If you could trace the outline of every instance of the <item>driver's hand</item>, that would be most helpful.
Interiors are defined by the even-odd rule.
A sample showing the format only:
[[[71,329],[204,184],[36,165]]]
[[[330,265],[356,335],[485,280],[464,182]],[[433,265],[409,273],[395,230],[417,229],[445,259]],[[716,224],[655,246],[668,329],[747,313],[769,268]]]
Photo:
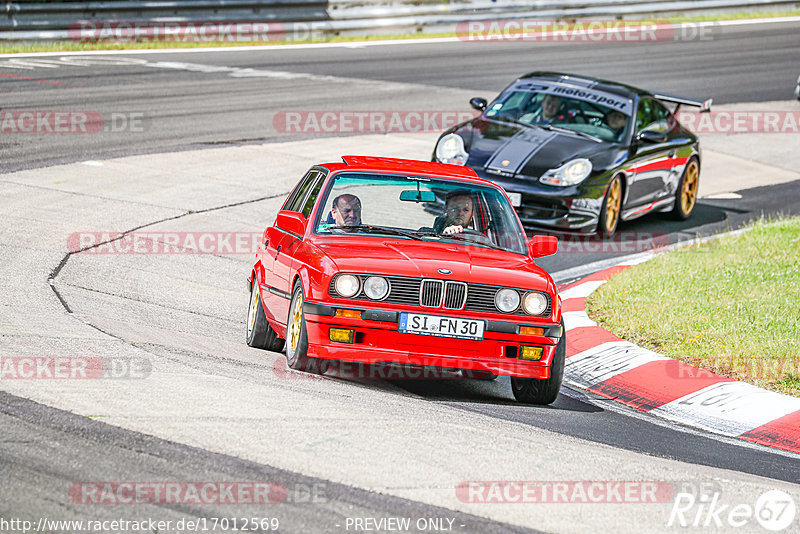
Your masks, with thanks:
[[[449,235],[463,233],[464,228],[460,225],[452,225],[444,229],[442,233],[446,235]]]

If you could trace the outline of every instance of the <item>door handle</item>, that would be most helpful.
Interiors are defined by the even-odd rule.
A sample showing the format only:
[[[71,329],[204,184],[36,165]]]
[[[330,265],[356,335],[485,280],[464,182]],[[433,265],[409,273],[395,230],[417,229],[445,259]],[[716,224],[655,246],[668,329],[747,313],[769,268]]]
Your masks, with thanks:
[[[674,151],[676,150],[670,150],[668,153],[669,158],[674,158],[676,152]]]
[[[281,250],[282,246],[278,246],[275,254],[274,259],[278,259],[277,258]]]

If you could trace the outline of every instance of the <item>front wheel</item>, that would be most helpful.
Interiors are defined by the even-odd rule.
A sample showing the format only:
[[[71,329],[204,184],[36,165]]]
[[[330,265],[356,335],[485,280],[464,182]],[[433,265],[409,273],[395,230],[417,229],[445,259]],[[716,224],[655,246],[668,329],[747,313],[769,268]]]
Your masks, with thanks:
[[[528,404],[547,405],[553,403],[557,398],[563,379],[566,350],[566,332],[563,328],[563,319],[562,321],[562,335],[556,347],[554,358],[551,366],[550,377],[546,379],[541,379],[517,377],[511,377],[511,385],[514,396],[517,401]]]
[[[697,195],[699,186],[699,161],[694,157],[689,160],[679,181],[675,196],[675,204],[672,213],[674,219],[681,220],[686,220],[691,214],[696,204]]]
[[[246,337],[246,342],[248,346],[278,352],[282,351],[284,346],[284,340],[278,337],[276,333],[269,324],[266,317],[261,300],[258,280],[254,277],[251,289],[251,295],[248,313],[248,317]]]
[[[292,369],[320,374],[324,373],[327,367],[327,362],[307,356],[308,340],[303,308],[304,302],[304,296],[302,285],[298,279],[294,287],[290,304],[287,325],[286,354],[288,366]]]
[[[605,197],[602,204],[599,220],[598,231],[601,238],[606,239],[612,238],[616,232],[620,220],[622,201],[622,183],[619,176],[615,176],[610,183]]]

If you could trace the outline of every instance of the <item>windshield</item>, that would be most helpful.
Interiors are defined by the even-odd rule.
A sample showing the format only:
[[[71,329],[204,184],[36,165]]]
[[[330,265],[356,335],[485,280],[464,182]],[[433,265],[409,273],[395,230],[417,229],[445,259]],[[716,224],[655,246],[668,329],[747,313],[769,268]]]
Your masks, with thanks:
[[[503,93],[486,109],[485,116],[491,118],[512,120],[527,125],[568,129],[581,134],[587,134],[604,141],[617,142],[622,140],[630,127],[632,104],[630,100],[614,95],[588,90],[567,89],[555,86],[531,87],[515,87]]]
[[[387,175],[346,173],[337,175],[322,200],[323,204],[315,223],[315,231],[319,234],[344,237],[352,234],[393,236],[403,239],[465,244],[471,246],[502,250],[527,255],[527,244],[524,232],[510,204],[502,192],[494,188],[441,179]]]

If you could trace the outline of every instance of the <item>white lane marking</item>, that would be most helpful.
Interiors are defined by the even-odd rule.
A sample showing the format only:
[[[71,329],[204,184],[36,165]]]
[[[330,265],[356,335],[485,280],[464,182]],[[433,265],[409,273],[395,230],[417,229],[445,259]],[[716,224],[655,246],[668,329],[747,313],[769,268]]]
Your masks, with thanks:
[[[407,39],[396,39],[369,41],[359,41],[328,43],[313,43],[253,46],[190,48],[170,49],[151,49],[107,50],[67,52],[33,52],[17,54],[0,54],[0,58],[7,57],[39,57],[77,55],[133,55],[187,53],[212,53],[258,51],[275,51],[329,48],[345,48],[383,46],[403,46],[419,44],[429,44],[462,42],[460,37],[441,37],[439,38]],[[800,22],[800,16],[780,17],[727,21],[710,21],[685,24],[694,24],[697,28],[712,26],[738,26],[783,23]]]
[[[632,257],[618,264],[620,266],[631,266],[640,264],[648,261],[654,258],[656,254],[652,252],[648,252],[641,255]]]
[[[60,57],[54,60],[28,59],[22,59],[14,58],[3,61],[0,61],[0,69],[12,69],[33,70],[36,68],[57,68],[65,66],[79,67],[102,66],[125,66],[146,64],[147,60],[139,58],[118,58],[96,57],[69,56],[71,57]]]
[[[588,296],[598,288],[607,282],[606,280],[600,280],[596,281],[592,281],[583,283],[559,293],[563,301],[572,298],[584,298]]]
[[[585,311],[577,311],[575,312],[563,312],[562,315],[565,325],[565,330],[569,331],[575,328],[584,327],[593,327],[598,325],[590,319]]]
[[[657,353],[644,349],[626,341],[604,343],[572,356],[566,360],[565,376],[584,387],[590,387],[614,377],[622,373],[650,362],[670,359]]]
[[[88,160],[81,162],[81,164],[89,166],[103,166],[103,163],[99,161],[93,160]]]
[[[761,389],[753,385],[741,382],[725,382],[714,384],[654,409],[650,413],[675,421],[731,436],[737,436],[793,412],[800,410],[800,399]]]
[[[741,199],[742,195],[737,193],[731,192],[724,193],[720,193],[699,197],[703,199],[714,200],[726,200]]]

